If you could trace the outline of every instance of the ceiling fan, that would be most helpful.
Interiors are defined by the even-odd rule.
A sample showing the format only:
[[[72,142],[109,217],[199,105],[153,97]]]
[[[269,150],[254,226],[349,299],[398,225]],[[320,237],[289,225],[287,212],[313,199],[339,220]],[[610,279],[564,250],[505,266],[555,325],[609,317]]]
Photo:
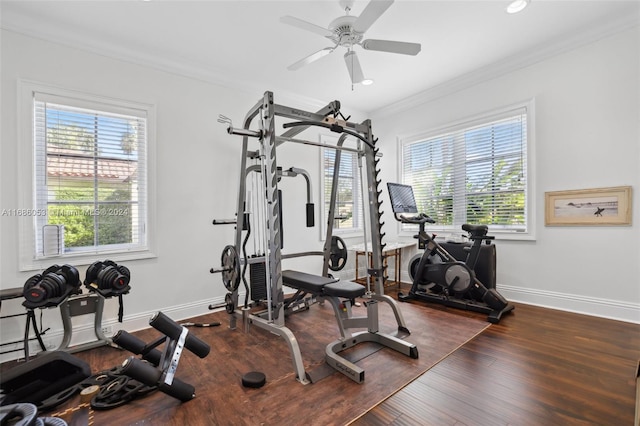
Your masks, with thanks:
[[[344,9],[346,14],[335,19],[325,28],[291,16],[280,17],[280,22],[321,35],[333,42],[334,46],[324,48],[294,63],[286,69],[291,70],[296,70],[321,58],[331,53],[340,46],[344,47],[348,50],[344,55],[345,62],[351,79],[352,84],[372,82],[365,79],[356,53],[353,48],[357,45],[366,50],[381,51],[409,55],[417,55],[420,51],[422,46],[418,43],[413,43],[387,40],[363,39],[365,33],[395,1],[393,0],[371,0],[359,16],[353,16],[349,14],[355,0],[340,0],[339,4]]]

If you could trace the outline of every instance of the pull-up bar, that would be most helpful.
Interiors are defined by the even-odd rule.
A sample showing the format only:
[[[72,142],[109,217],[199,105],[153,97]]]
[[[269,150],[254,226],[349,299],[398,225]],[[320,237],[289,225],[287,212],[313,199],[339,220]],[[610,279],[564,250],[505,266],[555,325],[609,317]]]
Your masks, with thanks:
[[[298,122],[292,122],[283,124],[283,128],[288,128],[300,126],[314,126],[323,127],[327,128],[333,132],[340,133],[344,133],[350,135],[359,139],[372,149],[376,149],[374,147],[368,140],[358,133],[345,128],[337,123],[318,122],[310,121],[300,121]]]
[[[288,137],[280,136],[276,136],[276,142],[280,143],[283,142],[290,142],[322,147],[336,150],[347,151],[356,153],[361,154],[363,150],[359,150],[355,148],[344,147],[336,146],[320,142],[315,142],[301,139],[297,139]]]

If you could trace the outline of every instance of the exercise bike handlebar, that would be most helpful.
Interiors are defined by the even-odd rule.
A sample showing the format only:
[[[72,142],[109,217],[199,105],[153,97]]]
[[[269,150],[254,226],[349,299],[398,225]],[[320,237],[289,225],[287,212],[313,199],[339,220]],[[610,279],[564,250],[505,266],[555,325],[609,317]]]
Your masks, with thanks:
[[[436,223],[436,221],[424,213],[420,213],[416,216],[407,217],[396,213],[395,216],[396,220],[398,220],[403,223],[419,224],[430,223]]]

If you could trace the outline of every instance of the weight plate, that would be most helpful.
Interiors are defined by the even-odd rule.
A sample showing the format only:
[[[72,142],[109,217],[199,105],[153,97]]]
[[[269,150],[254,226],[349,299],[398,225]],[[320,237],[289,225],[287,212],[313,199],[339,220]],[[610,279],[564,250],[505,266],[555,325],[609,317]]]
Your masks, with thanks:
[[[233,298],[231,293],[227,293],[225,297],[225,309],[228,314],[233,314],[235,309],[235,305],[233,301]]]
[[[331,241],[330,259],[328,267],[333,271],[338,271],[344,268],[346,264],[347,260],[347,250],[346,245],[343,239],[337,236],[332,236]]]
[[[240,262],[237,250],[234,245],[227,245],[223,250],[221,255],[222,275],[223,284],[228,291],[233,292],[238,288],[240,281]]]

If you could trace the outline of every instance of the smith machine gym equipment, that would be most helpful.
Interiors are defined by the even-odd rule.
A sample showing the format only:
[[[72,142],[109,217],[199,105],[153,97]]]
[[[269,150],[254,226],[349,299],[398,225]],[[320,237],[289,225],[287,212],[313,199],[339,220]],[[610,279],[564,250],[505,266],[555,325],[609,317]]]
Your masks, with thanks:
[[[350,122],[341,115],[339,101],[334,101],[315,113],[275,104],[272,92],[265,93],[246,115],[242,128],[234,128],[228,118],[221,116],[219,121],[228,125],[227,133],[242,136],[242,153],[236,219],[214,220],[214,224],[235,224],[235,243],[225,247],[222,253],[221,268],[212,268],[211,273],[221,272],[224,285],[229,292],[225,298],[226,308],[230,318],[230,328],[235,329],[238,319],[242,322],[244,332],[248,331],[251,324],[280,336],[286,341],[289,347],[297,380],[306,385],[314,380],[305,370],[298,342],[290,329],[285,326],[285,314],[292,312],[290,303],[285,300],[283,285],[296,289],[300,295],[309,294],[313,300],[327,301],[332,305],[342,337],[326,346],[325,359],[328,364],[357,382],[364,381],[364,370],[337,354],[364,341],[372,341],[391,348],[413,358],[418,358],[418,347],[401,339],[410,333],[396,302],[383,292],[383,248],[381,228],[380,194],[377,165],[379,156],[371,130],[371,122],[367,120],[360,124]],[[336,157],[326,237],[323,252],[282,254],[282,203],[277,184],[281,177],[302,174],[307,178],[307,226],[313,226],[313,213],[308,176],[299,169],[284,169],[278,166],[276,154],[279,146],[286,142],[318,146],[336,150]],[[343,150],[357,153],[366,174],[362,179],[367,191],[363,191],[364,211],[371,229],[365,229],[365,242],[371,244],[372,268],[368,269],[367,286],[331,278],[328,270],[346,262],[346,249],[343,242],[332,235],[335,216],[340,155]],[[321,254],[324,260],[322,276],[295,271],[282,271],[282,259]],[[336,145],[327,144],[294,138],[298,134],[312,126],[323,127],[341,135]],[[378,302],[385,302],[392,308],[399,330],[393,335],[379,332]],[[262,252],[250,257],[246,253],[246,244],[252,228],[258,229],[257,238],[262,238]],[[353,316],[351,309],[357,297],[364,297],[367,316]],[[247,266],[261,265],[264,274],[251,274],[251,287],[246,283],[245,274]],[[247,193],[250,188],[247,182],[249,174],[256,176],[257,184],[251,194],[255,199],[249,209]],[[282,127],[288,129],[280,135],[276,135],[276,116],[298,121],[284,123]],[[249,293],[253,301],[260,300],[265,309],[259,312],[249,310]],[[245,303],[241,308],[238,302],[241,277],[246,291]],[[249,139],[258,141],[257,151],[249,151]],[[255,118],[260,128],[254,131],[249,128]],[[355,148],[343,146],[346,140],[357,143]],[[238,251],[242,246],[243,252],[242,261]],[[351,333],[352,328],[366,329]]]

